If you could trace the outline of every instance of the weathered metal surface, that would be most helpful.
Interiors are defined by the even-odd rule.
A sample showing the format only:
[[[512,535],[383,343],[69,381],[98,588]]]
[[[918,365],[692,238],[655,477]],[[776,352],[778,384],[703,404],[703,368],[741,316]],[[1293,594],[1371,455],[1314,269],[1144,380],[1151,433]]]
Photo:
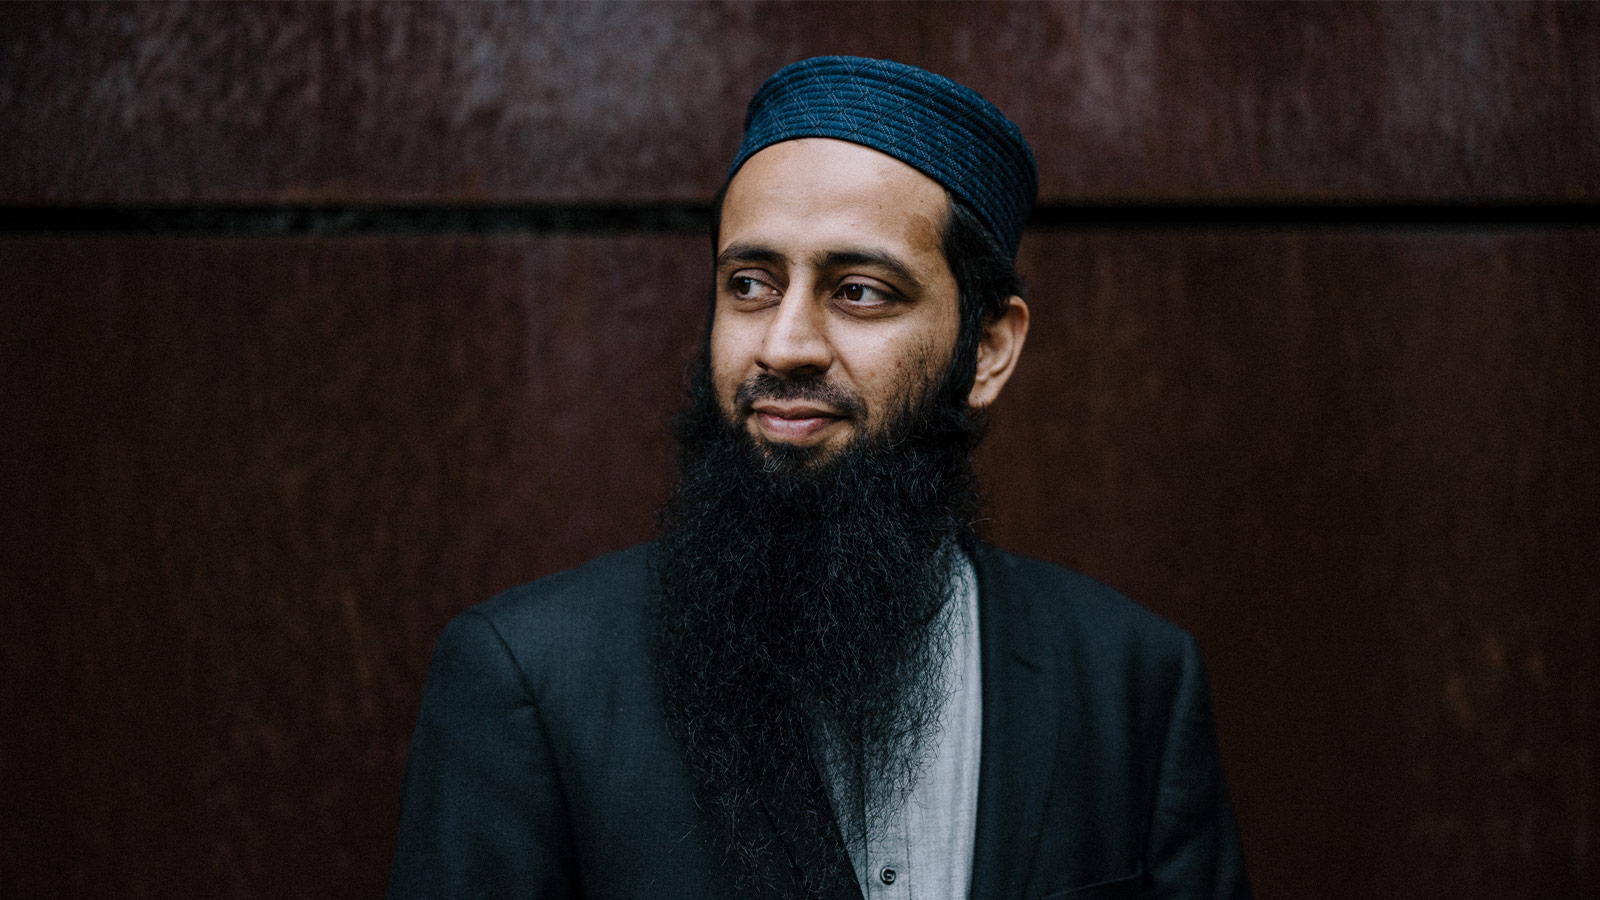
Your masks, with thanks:
[[[7,4],[0,27],[0,203],[132,204],[486,202],[576,203],[705,200],[717,186],[738,138],[743,103],[765,76],[788,61],[824,52],[885,56],[923,65],[969,83],[1010,111],[1038,151],[1044,202],[1596,201],[1600,188],[1600,8],[1591,3],[1047,4],[931,3]]]
[[[10,480],[0,572],[8,624],[0,633],[0,775],[15,814],[0,819],[0,885],[7,896],[375,896],[385,878],[406,743],[430,647],[447,617],[498,589],[646,537],[671,466],[665,418],[702,321],[706,249],[701,239],[616,237],[0,240],[0,461]],[[1594,862],[1600,486],[1600,234],[1145,230],[1032,234],[1024,243],[1035,327],[984,454],[1000,544],[1087,569],[1195,631],[1211,662],[1224,751],[1261,897],[1524,898],[1589,895],[1600,881]]]

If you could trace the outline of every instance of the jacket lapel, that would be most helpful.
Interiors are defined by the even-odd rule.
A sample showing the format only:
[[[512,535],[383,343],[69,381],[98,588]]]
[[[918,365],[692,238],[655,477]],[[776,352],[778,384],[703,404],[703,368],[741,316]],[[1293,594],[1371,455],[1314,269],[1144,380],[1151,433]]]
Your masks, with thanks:
[[[848,853],[836,826],[831,832],[827,847],[809,848],[807,839],[792,827],[793,822],[764,801],[762,808],[767,825],[780,839],[787,856],[795,896],[818,897],[822,900],[863,900]],[[817,769],[813,767],[807,770],[811,778],[800,789],[801,796],[787,797],[785,805],[792,816],[793,810],[808,808],[819,809],[831,817],[831,808],[825,786]],[[807,872],[822,871],[823,892],[819,894],[808,894],[804,888]]]
[[[1009,570],[1004,559],[990,548],[980,545],[973,557],[979,580],[980,630],[983,708],[978,807],[971,900],[991,900],[1019,896],[1027,885],[1041,833],[1045,802],[1054,768],[1060,717],[1050,658],[1033,633],[1025,587]]]

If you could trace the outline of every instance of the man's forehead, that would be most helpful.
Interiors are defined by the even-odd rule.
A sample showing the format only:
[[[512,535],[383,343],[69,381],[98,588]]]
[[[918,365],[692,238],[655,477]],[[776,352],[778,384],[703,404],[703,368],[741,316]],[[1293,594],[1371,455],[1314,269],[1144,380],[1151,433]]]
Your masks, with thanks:
[[[942,247],[943,229],[949,213],[949,195],[943,187],[911,166],[873,149],[834,139],[804,138],[773,145],[752,156],[733,179],[724,198],[717,253],[724,256],[734,246],[785,258],[787,262],[817,263],[820,259],[875,256],[906,260],[908,252],[919,255]]]
[[[942,214],[947,207],[949,194],[941,184],[907,163],[874,148],[840,139],[808,137],[775,143],[752,155],[730,182],[728,193],[753,190],[777,191],[804,196],[822,196],[839,193],[841,186],[860,191],[880,191],[894,194],[904,212],[915,215]]]

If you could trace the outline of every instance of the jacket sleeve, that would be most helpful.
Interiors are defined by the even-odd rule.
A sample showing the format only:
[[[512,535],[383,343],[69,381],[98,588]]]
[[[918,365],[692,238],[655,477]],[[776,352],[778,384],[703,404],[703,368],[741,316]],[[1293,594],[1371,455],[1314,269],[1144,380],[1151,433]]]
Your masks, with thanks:
[[[1192,638],[1184,638],[1178,686],[1166,735],[1146,857],[1146,884],[1141,896],[1153,900],[1171,898],[1230,898],[1249,898],[1251,894],[1244,866],[1240,842],[1218,752],[1208,684],[1199,650]]]
[[[469,611],[453,620],[441,637],[431,663],[409,755],[402,794],[399,834],[387,892],[390,898],[565,897],[574,895],[571,839],[555,761],[534,697],[511,653],[492,623],[479,612]]]

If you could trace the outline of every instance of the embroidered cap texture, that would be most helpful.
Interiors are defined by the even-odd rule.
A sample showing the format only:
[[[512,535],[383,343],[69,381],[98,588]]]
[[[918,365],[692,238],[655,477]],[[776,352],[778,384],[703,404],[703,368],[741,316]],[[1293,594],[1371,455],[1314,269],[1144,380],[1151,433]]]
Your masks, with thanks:
[[[772,144],[803,137],[827,137],[858,143],[894,157],[923,172],[973,208],[1013,259],[1037,192],[1037,172],[1033,156],[1018,127],[978,93],[947,78],[916,67],[887,60],[836,56],[803,60],[780,69],[761,86],[747,107],[744,140],[729,172],[730,179],[750,156]]]

